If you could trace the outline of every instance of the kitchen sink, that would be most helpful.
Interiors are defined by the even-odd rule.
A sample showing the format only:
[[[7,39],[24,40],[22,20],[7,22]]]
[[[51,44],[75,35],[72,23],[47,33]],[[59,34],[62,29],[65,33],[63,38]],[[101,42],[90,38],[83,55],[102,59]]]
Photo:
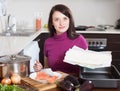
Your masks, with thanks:
[[[30,36],[36,32],[31,31],[33,32],[20,31],[14,33],[12,32],[6,32],[0,33],[0,36]]]

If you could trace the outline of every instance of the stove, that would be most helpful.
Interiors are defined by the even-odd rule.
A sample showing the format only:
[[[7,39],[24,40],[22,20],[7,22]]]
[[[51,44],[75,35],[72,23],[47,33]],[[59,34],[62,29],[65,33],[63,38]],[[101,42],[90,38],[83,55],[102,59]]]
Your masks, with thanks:
[[[88,48],[89,50],[100,51],[106,51],[107,49],[106,50],[107,46],[107,39],[105,38],[86,38],[86,40],[88,43]]]

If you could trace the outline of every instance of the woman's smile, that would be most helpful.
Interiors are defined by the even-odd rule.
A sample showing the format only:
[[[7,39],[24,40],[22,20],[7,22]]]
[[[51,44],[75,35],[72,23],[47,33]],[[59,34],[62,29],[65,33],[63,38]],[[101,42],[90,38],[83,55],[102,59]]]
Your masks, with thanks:
[[[61,30],[65,28],[65,26],[60,26],[59,29],[61,29]]]

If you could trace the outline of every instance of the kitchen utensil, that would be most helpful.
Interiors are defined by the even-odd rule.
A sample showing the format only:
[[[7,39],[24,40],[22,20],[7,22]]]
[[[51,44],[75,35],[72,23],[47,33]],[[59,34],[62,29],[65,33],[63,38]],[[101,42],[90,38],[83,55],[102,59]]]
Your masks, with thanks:
[[[30,66],[29,68],[30,59],[32,59],[28,56],[22,55],[13,55],[11,56],[5,56],[0,58],[0,78],[2,78],[6,76],[6,75],[10,75],[9,76],[13,73],[17,73],[21,76],[24,77],[25,76],[29,76],[30,70],[29,72]]]
[[[78,31],[84,31],[90,28],[96,28],[93,26],[87,26],[83,25],[79,25],[74,28]]]
[[[87,29],[89,27],[82,25],[78,25],[80,26],[76,26],[75,29],[78,30],[83,30],[83,31]]]
[[[111,25],[98,25],[97,28],[100,28],[104,30],[107,29],[113,28],[115,26]]]
[[[86,68],[82,68],[80,74],[80,78],[84,80],[88,80],[92,81],[92,82],[94,85],[94,87],[99,88],[117,88],[118,87],[118,83],[120,80],[120,73],[119,72],[113,64],[111,67],[107,67],[92,69]]]

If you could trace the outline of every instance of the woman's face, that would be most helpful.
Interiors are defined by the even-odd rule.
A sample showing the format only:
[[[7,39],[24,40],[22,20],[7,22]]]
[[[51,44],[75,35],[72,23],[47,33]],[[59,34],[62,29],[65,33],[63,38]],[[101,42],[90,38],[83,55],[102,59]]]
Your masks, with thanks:
[[[56,30],[56,32],[58,35],[63,33],[67,31],[69,27],[69,18],[60,12],[59,11],[55,11],[52,16],[52,23],[54,27]]]

